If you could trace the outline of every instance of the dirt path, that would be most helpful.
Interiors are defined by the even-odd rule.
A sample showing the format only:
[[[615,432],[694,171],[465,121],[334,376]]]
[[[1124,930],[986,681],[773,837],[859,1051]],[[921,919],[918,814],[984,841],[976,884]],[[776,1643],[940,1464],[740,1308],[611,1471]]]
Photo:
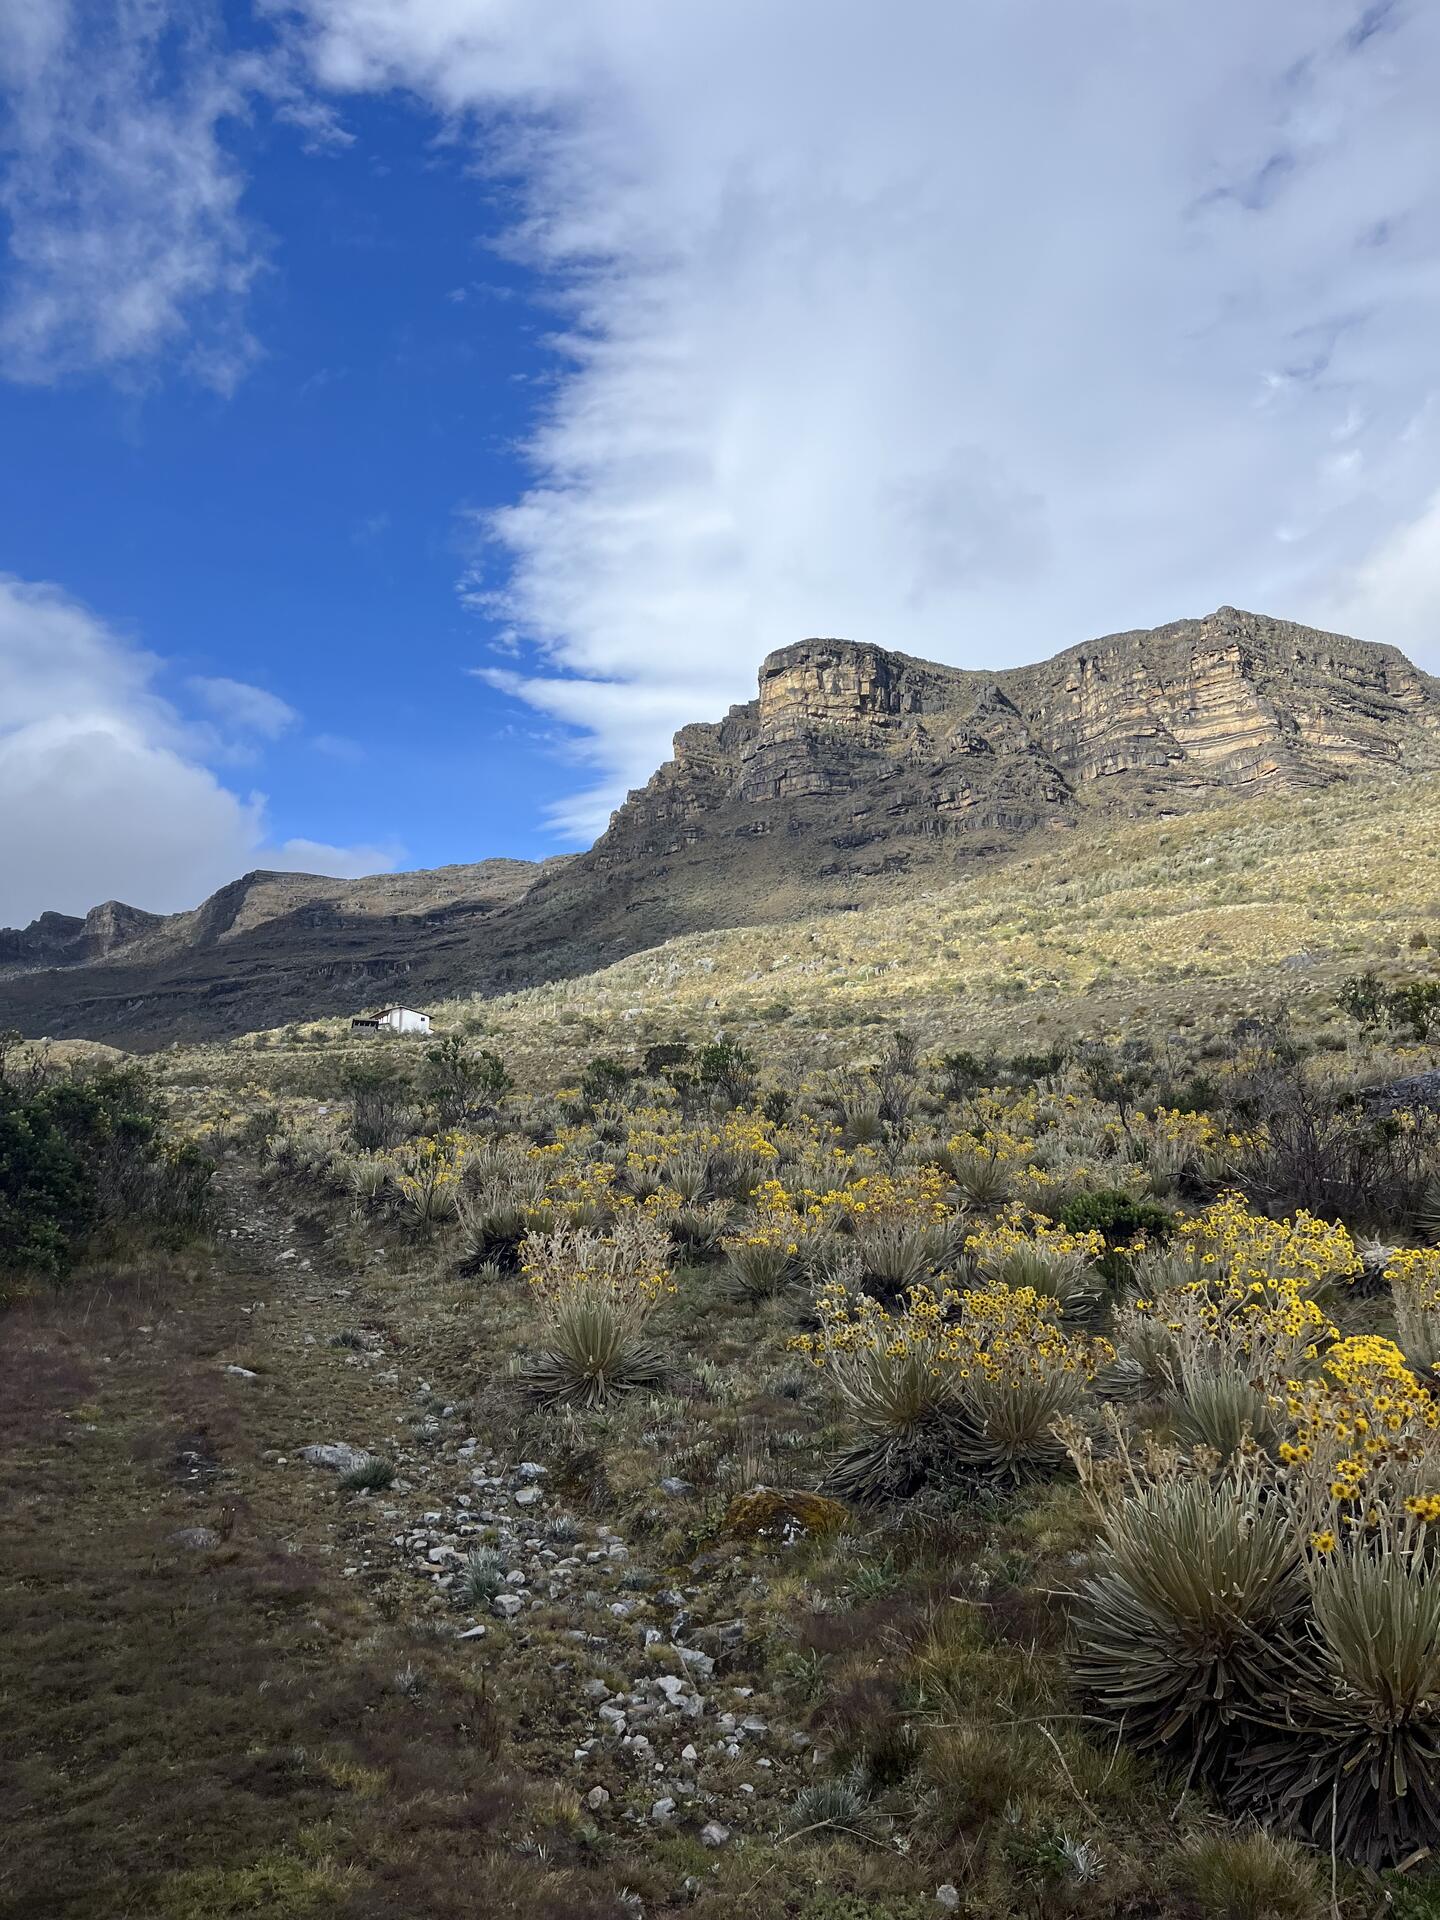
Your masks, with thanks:
[[[6,1762],[0,1778],[0,1916],[206,1919],[210,1916],[655,1914],[732,1903],[748,1832],[768,1829],[813,1758],[803,1731],[784,1728],[733,1667],[754,1574],[738,1557],[689,1580],[644,1565],[612,1528],[552,1495],[545,1463],[509,1458],[431,1389],[425,1352],[396,1333],[396,1284],[380,1265],[337,1266],[324,1237],[233,1173],[221,1177],[218,1252],[90,1278],[57,1305],[16,1310],[0,1326],[0,1554],[0,1701]],[[393,1462],[394,1484],[360,1495],[301,1449],[338,1442]],[[473,1591],[456,1594],[472,1551],[483,1546]]]

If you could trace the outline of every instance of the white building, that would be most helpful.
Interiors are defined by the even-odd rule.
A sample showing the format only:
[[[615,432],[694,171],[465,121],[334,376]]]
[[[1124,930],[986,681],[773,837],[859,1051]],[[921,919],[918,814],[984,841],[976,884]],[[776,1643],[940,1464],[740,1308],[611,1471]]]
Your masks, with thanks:
[[[376,1013],[354,1017],[351,1022],[352,1030],[366,1028],[385,1029],[404,1034],[429,1034],[431,1030],[430,1016],[422,1012],[397,1006],[382,1008]]]

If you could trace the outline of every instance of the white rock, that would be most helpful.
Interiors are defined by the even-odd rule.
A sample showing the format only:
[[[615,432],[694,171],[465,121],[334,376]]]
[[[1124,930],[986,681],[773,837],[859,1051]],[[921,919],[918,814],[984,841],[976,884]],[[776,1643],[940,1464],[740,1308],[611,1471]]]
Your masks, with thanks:
[[[673,1798],[667,1796],[656,1800],[652,1805],[650,1815],[652,1822],[659,1824],[666,1824],[673,1819],[676,1809],[676,1803]]]
[[[718,1848],[726,1844],[730,1836],[729,1829],[718,1821],[712,1821],[703,1827],[700,1834],[701,1843],[708,1848]]]
[[[948,1912],[958,1911],[960,1904],[960,1897],[957,1887],[952,1883],[944,1883],[937,1888],[934,1896],[936,1903]]]
[[[368,1458],[364,1451],[346,1442],[311,1444],[300,1449],[300,1457],[310,1463],[339,1472],[349,1472]]]
[[[593,1811],[598,1811],[609,1803],[611,1797],[608,1791],[602,1786],[596,1785],[585,1795],[585,1804]]]
[[[492,1607],[496,1614],[507,1620],[512,1619],[522,1611],[524,1602],[520,1594],[512,1592],[496,1594],[492,1601]]]

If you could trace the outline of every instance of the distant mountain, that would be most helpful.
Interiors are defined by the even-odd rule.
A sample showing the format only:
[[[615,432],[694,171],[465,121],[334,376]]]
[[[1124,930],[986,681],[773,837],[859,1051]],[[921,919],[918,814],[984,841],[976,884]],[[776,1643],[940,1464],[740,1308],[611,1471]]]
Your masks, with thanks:
[[[961,877],[977,862],[1007,857],[1034,835],[1099,827],[1110,817],[1184,811],[1239,794],[1310,788],[1354,777],[1440,768],[1440,684],[1395,650],[1224,607],[1208,617],[1086,642],[1037,665],[987,672],[941,666],[862,642],[809,639],[767,657],[756,697],[716,723],[683,727],[670,760],[620,808],[589,852],[537,865],[505,861],[349,882],[276,874],[247,875],[190,913],[158,918],[111,905],[79,921],[52,914],[0,939],[0,1024],[144,1046],[339,1012],[391,994],[418,1005],[447,994],[494,991],[580,973],[683,932],[764,923],[860,904],[881,890]]]

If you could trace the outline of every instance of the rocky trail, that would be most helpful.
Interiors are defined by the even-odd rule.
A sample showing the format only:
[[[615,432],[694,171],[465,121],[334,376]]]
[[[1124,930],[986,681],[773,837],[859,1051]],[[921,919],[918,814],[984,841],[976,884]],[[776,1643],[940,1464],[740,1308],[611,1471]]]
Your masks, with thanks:
[[[324,1223],[295,1218],[228,1168],[220,1178],[217,1252],[181,1270],[103,1277],[86,1300],[16,1311],[5,1328],[4,1525],[15,1558],[3,1605],[4,1686],[18,1705],[19,1765],[0,1805],[19,1841],[0,1866],[0,1914],[661,1913],[734,1903],[748,1847],[775,1839],[819,1757],[795,1702],[761,1692],[747,1663],[775,1559],[724,1543],[680,1567],[651,1564],[650,1543],[567,1501],[548,1462],[503,1453],[403,1329],[403,1289],[377,1253],[356,1272],[332,1264]],[[655,1460],[655,1501],[688,1491]]]

